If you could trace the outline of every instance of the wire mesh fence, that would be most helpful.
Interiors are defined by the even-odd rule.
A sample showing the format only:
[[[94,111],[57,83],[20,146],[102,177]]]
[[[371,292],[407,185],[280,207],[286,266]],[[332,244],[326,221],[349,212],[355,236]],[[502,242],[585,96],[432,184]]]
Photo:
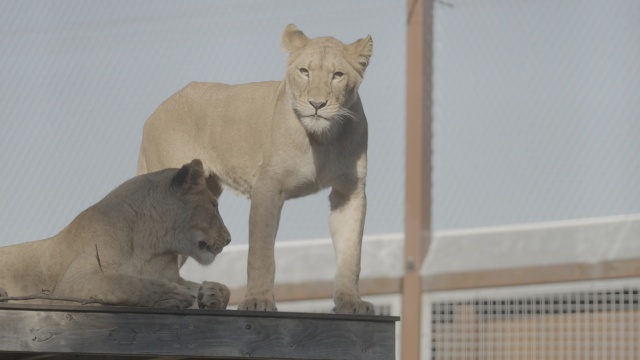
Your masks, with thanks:
[[[594,0],[574,1],[438,0],[433,2],[434,57],[433,62],[433,227],[438,230],[483,227],[640,213],[640,141],[640,68],[637,60],[640,56],[640,3],[632,0],[605,2]],[[511,292],[431,301],[427,331],[430,340],[422,346],[429,359],[640,359],[640,309],[638,304],[640,281],[634,285],[615,288],[607,286],[597,289],[554,289],[519,295]],[[510,252],[491,251],[483,258],[464,247],[448,263],[464,268],[475,255],[479,267],[507,258],[525,261],[531,254],[523,247],[509,247]],[[554,244],[569,254],[587,254],[594,263],[615,250],[611,233],[593,241],[609,248],[601,253],[587,252],[564,239],[586,239],[587,229],[571,238],[564,237]],[[534,239],[531,246],[539,258],[547,260],[558,252]],[[636,249],[634,237],[627,245]]]
[[[533,293],[523,296],[473,297],[465,300],[443,301],[433,302],[431,306],[431,360],[489,359],[640,359],[640,280],[637,285],[589,291],[571,290],[546,293]]]

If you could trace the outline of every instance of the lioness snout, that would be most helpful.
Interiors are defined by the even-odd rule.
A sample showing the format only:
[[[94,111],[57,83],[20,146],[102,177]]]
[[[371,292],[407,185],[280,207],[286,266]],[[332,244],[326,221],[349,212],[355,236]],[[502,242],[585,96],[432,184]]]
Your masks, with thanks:
[[[227,238],[225,246],[228,245],[231,241],[231,237],[230,236],[228,237]]]
[[[317,110],[318,110],[326,106],[327,102],[328,101],[319,101],[309,100],[309,103]]]

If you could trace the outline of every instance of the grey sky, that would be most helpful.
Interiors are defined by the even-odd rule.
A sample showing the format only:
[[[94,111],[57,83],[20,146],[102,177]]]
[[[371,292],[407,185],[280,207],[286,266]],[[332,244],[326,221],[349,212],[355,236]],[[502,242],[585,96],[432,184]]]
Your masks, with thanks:
[[[288,1],[273,2],[257,1],[154,1],[100,2],[70,1],[0,1],[0,168],[0,245],[49,237],[58,232],[81,211],[100,199],[116,186],[135,174],[138,150],[144,121],[165,98],[192,81],[214,81],[232,83],[283,79],[286,56],[280,49],[280,37],[286,25],[292,21],[311,37],[331,35],[348,43],[370,34],[374,40],[374,55],[360,91],[370,123],[369,207],[367,231],[373,233],[402,231],[404,124],[404,6],[388,1],[368,1],[365,10],[359,10],[365,3],[330,1],[319,3]],[[279,234],[279,239],[294,239],[328,237],[328,191],[285,204]],[[249,202],[226,192],[221,198],[221,211],[236,244],[246,242]],[[362,13],[354,20],[353,13]]]
[[[436,6],[435,92],[434,101],[434,223],[437,228],[456,228],[601,216],[640,212],[640,21],[640,1],[576,1],[449,1],[454,7]]]
[[[0,245],[44,238],[56,234],[85,208],[93,204],[126,179],[134,175],[143,122],[164,99],[192,80],[237,83],[283,78],[285,56],[280,49],[280,36],[287,23],[294,22],[311,37],[331,35],[348,43],[371,33],[375,51],[360,91],[370,125],[368,211],[365,233],[402,232],[404,207],[405,1],[119,1],[27,1],[0,1],[0,213]],[[449,1],[436,3],[434,107],[434,229],[493,225],[640,212],[640,100],[638,95],[640,46],[640,3],[633,1]],[[327,191],[285,204],[278,238],[284,240],[329,237]],[[227,193],[221,198],[221,211],[236,243],[246,243],[249,202]]]

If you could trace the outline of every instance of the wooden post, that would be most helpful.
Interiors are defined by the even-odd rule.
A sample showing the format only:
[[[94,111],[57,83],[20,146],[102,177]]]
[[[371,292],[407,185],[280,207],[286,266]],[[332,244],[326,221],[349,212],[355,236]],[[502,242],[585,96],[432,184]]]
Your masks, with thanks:
[[[406,119],[406,163],[405,216],[405,273],[402,286],[403,299],[402,312],[402,360],[420,360],[421,310],[421,284],[419,272],[430,242],[431,230],[431,140],[432,108],[432,0],[408,0],[407,7],[407,69],[406,94],[407,98]]]

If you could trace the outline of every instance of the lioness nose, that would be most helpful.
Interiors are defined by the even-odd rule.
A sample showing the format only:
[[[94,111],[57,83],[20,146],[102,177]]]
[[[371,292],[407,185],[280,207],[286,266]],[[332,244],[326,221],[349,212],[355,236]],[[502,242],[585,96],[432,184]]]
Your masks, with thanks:
[[[230,235],[227,239],[226,244],[227,245],[231,242],[231,238]]]
[[[318,110],[326,106],[327,102],[328,101],[319,101],[309,100],[309,103],[317,110]]]

